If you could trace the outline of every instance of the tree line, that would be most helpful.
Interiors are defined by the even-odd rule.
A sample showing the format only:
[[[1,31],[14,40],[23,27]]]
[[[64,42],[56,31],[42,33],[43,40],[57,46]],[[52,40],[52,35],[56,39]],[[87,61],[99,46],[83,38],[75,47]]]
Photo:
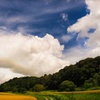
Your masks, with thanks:
[[[99,88],[100,84],[100,56],[99,56],[95,58],[88,58],[80,61],[74,65],[67,66],[64,68],[53,74],[46,75],[46,73],[44,76],[38,77],[33,76],[29,77],[28,75],[28,77],[24,77],[16,78],[10,80],[0,85],[0,91],[4,92],[5,90],[5,92],[9,91],[16,92],[33,91],[51,90],[66,91],[82,90],[86,90],[91,88],[95,89]]]

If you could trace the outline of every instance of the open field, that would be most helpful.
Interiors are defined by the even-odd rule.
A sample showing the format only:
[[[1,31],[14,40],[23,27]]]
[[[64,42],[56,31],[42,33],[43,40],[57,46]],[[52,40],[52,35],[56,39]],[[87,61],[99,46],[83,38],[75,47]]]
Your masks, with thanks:
[[[0,93],[0,100],[37,100],[37,99],[31,96],[27,96],[14,94],[10,93]]]
[[[83,91],[69,92],[28,92],[27,95],[35,96],[37,99],[38,100],[100,100],[100,90],[95,90],[91,91]]]
[[[10,93],[2,93],[4,92],[0,93],[0,100],[100,100],[100,90],[93,90],[91,91],[82,91],[68,92],[54,92],[50,91],[38,92],[27,92],[23,95],[21,95]],[[35,97],[37,98],[34,98]]]

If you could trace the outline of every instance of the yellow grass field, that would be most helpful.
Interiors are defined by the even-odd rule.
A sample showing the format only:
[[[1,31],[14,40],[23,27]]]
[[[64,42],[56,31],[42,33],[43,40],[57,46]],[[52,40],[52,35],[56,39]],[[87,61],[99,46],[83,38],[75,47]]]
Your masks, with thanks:
[[[0,100],[38,100],[34,97],[30,96],[26,96],[20,95],[9,93],[0,93]]]

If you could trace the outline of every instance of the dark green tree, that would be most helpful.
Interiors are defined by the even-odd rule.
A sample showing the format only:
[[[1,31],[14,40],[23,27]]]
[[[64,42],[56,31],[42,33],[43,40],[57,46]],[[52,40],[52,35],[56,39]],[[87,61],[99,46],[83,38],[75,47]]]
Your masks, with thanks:
[[[44,85],[40,84],[36,84],[33,88],[33,91],[38,92],[45,90],[45,89]]]
[[[84,88],[86,89],[97,86],[97,81],[98,80],[91,78],[90,79],[85,81],[84,84]]]
[[[66,80],[62,82],[59,89],[61,91],[74,91],[76,86],[75,85],[72,81],[70,81]]]
[[[93,77],[97,82],[97,84],[95,85],[100,86],[100,72],[98,73],[96,73]]]

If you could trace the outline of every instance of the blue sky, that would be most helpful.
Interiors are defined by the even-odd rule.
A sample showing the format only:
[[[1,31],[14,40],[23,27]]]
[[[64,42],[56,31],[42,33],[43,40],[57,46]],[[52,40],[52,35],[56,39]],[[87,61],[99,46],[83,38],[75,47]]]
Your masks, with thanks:
[[[84,16],[88,13],[86,7],[85,1],[83,0],[8,0],[0,0],[0,27],[5,27],[9,30],[13,31],[20,32],[20,31],[27,34],[35,35],[41,37],[45,36],[48,33],[52,35],[56,38],[58,38],[61,44],[64,44],[67,49],[79,44],[80,41],[76,41],[76,35],[72,38],[73,39],[67,42],[62,40],[64,39],[60,38],[64,35],[68,34],[67,29],[70,26],[76,22],[77,20],[78,19]]]
[[[0,83],[4,82],[14,77],[27,76],[27,75],[32,76],[41,76],[45,74],[51,74],[56,72],[68,65],[73,64],[74,64],[80,60],[84,59],[88,57],[93,57],[100,56],[100,33],[99,35],[100,29],[100,1],[98,0],[0,0]]]

